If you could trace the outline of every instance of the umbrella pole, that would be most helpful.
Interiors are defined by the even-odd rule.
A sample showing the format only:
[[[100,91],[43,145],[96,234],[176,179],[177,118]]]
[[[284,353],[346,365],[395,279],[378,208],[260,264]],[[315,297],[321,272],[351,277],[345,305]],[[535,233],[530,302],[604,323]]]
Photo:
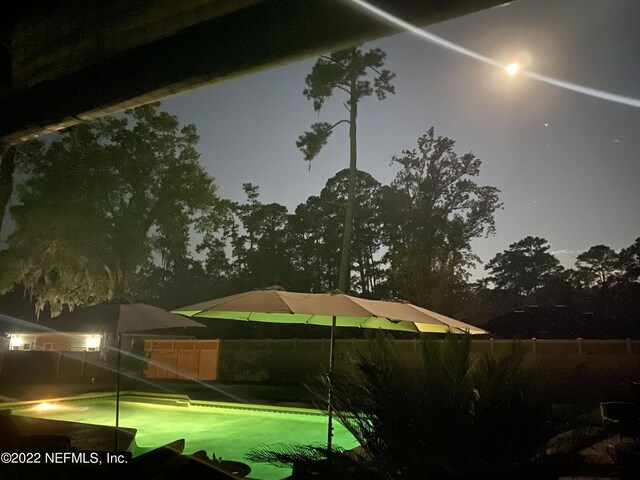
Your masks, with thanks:
[[[116,379],[116,401],[115,424],[115,436],[114,441],[115,451],[118,452],[119,442],[118,434],[119,424],[119,414],[120,392],[120,374],[121,352],[121,334],[122,333],[118,332],[117,358]]]
[[[334,334],[336,325],[336,316],[332,316],[332,320],[330,338],[330,351],[328,375],[328,423],[327,446],[327,455],[329,460],[332,449],[332,439],[333,433],[332,420],[333,416],[332,397],[332,375],[335,352],[335,338]]]

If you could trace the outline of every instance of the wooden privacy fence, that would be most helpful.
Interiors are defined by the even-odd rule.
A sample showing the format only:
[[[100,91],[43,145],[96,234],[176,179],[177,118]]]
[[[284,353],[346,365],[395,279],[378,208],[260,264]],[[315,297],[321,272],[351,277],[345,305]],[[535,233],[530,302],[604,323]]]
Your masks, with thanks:
[[[329,341],[325,339],[205,340],[181,339],[155,339],[145,341],[144,351],[148,360],[145,366],[145,376],[157,379],[209,380],[240,382],[292,383],[310,380],[320,374],[327,365],[329,350]],[[615,392],[631,381],[640,382],[640,340],[574,340],[528,339],[519,342],[525,351],[524,366],[532,368],[539,384],[549,387],[560,396],[565,396],[580,400],[590,397],[611,400]],[[8,351],[0,354],[0,383],[46,383],[55,379],[96,381],[110,375],[101,352]],[[394,346],[400,360],[406,368],[414,369],[422,366],[420,340],[395,340]],[[513,344],[512,340],[471,339],[471,356],[477,359],[490,352],[498,356],[508,353]],[[367,340],[340,340],[336,341],[337,365],[344,361],[345,357],[367,346]]]
[[[541,339],[527,339],[519,342],[525,353],[523,366],[532,368],[538,381],[560,395],[572,396],[589,395],[606,395],[614,389],[630,380],[640,381],[640,340],[597,340],[575,339],[563,340]],[[320,374],[327,366],[329,351],[329,341],[313,339],[221,340],[219,380],[233,382],[265,382],[282,383],[305,382]],[[509,352],[514,344],[513,340],[491,339],[471,339],[471,358],[478,359],[487,353],[500,356]],[[418,368],[422,365],[420,340],[394,340],[395,349],[402,364],[411,369]],[[337,339],[336,345],[338,367],[345,357],[367,346],[367,340],[350,339]]]
[[[144,352],[148,360],[144,373],[147,378],[164,379],[207,380],[218,380],[218,372],[219,340],[198,340],[192,339],[188,340],[168,339],[158,340],[150,339],[145,341]]]

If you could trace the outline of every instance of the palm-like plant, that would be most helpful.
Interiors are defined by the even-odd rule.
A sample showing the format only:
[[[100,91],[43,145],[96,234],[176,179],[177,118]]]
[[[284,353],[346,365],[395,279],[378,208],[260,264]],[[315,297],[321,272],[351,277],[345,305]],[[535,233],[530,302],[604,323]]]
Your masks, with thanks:
[[[333,379],[333,404],[337,417],[361,445],[359,469],[355,475],[354,462],[342,455],[328,463],[324,446],[286,446],[264,448],[251,452],[250,460],[284,464],[298,462],[324,472],[330,467],[332,478],[399,479],[406,478],[464,479],[469,478],[557,478],[557,470],[551,469],[544,449],[548,440],[568,426],[551,418],[549,405],[539,396],[535,396],[522,367],[523,352],[516,343],[510,353],[499,358],[488,356],[473,362],[470,353],[470,335],[449,335],[441,342],[430,338],[422,343],[422,366],[411,369],[402,363],[388,337],[378,334],[367,349],[342,362]],[[324,375],[317,384],[310,387],[316,395],[320,407],[328,382]]]

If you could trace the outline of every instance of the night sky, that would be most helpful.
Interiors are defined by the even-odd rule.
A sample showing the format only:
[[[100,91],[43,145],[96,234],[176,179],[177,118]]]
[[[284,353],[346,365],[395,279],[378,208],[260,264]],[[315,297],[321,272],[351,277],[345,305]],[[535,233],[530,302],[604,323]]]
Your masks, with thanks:
[[[433,124],[437,134],[455,139],[459,155],[471,151],[482,160],[480,183],[499,187],[504,208],[496,214],[497,236],[473,241],[474,251],[485,261],[527,235],[545,237],[564,266],[572,266],[577,253],[601,243],[618,250],[631,244],[640,234],[640,108],[616,103],[539,82],[521,74],[510,77],[502,70],[406,33],[364,44],[363,48],[381,47],[387,54],[386,67],[396,73],[396,94],[379,103],[375,97],[363,100],[359,109],[359,169],[367,171],[383,184],[392,181],[397,168],[389,165],[391,157],[406,148],[415,148],[417,138]],[[285,204],[291,212],[310,195],[318,195],[328,178],[348,165],[348,128],[338,128],[321,154],[313,161],[310,172],[294,142],[313,121],[336,121],[346,115],[340,96],[329,101],[319,117],[302,92],[315,57],[165,99],[162,108],[178,116],[183,123],[196,123],[201,136],[199,147],[202,163],[215,178],[221,196],[243,202],[242,182],[251,182],[260,186],[261,201]],[[519,0],[512,3],[428,27],[427,31],[507,65],[516,59],[531,59],[526,70],[557,79],[640,100],[640,0]]]

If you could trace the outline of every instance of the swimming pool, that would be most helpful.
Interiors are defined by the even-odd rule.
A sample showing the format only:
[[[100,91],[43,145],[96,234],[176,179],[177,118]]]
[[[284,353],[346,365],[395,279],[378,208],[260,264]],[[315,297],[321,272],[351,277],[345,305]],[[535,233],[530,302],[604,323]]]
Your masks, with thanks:
[[[185,453],[189,454],[204,449],[210,457],[212,453],[224,459],[240,461],[249,464],[252,470],[249,476],[264,479],[280,479],[290,474],[290,469],[279,468],[270,465],[250,462],[244,458],[245,453],[256,446],[279,443],[326,444],[327,418],[316,410],[297,408],[273,407],[216,402],[190,401],[185,397],[146,396],[137,394],[121,396],[120,409],[120,426],[138,429],[131,450],[135,455],[181,438],[185,439]],[[103,395],[72,397],[47,401],[46,408],[39,408],[40,403],[11,404],[13,414],[42,418],[112,426],[114,422],[115,398]],[[357,442],[343,426],[334,421],[334,443],[344,448],[357,447]]]

